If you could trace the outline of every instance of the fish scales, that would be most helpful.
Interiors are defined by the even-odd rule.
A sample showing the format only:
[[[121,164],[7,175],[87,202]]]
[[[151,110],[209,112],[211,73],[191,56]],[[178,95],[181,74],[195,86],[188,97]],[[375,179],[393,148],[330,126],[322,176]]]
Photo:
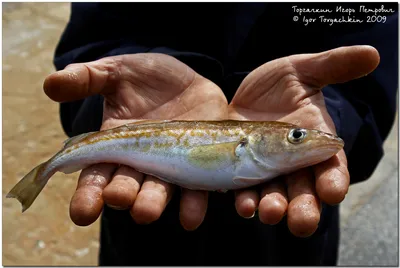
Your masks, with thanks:
[[[115,163],[129,166],[139,171],[185,188],[197,190],[230,190],[244,188],[258,184],[300,168],[326,160],[343,148],[343,141],[337,136],[316,130],[308,130],[291,124],[279,122],[241,121],[230,120],[216,121],[191,121],[153,120],[136,122],[107,130],[82,134],[66,141],[64,147],[48,161],[39,165],[24,177],[10,192],[7,196],[17,198],[21,203],[24,211],[31,205],[53,174],[58,171],[66,173],[75,172],[96,163]]]
[[[71,151],[83,146],[109,140],[124,139],[128,139],[132,142],[132,146],[126,147],[126,149],[145,148],[150,150],[163,148],[168,149],[174,146],[181,146],[188,147],[216,143],[238,140],[246,135],[246,131],[242,129],[242,126],[237,125],[233,128],[228,129],[225,125],[215,124],[205,124],[201,122],[203,124],[195,124],[196,129],[191,128],[194,124],[191,122],[187,122],[187,124],[178,124],[174,123],[155,126],[149,125],[145,128],[141,126],[136,125],[119,129],[118,128],[105,131],[104,133],[96,133],[85,138],[66,150],[65,152],[70,153]]]

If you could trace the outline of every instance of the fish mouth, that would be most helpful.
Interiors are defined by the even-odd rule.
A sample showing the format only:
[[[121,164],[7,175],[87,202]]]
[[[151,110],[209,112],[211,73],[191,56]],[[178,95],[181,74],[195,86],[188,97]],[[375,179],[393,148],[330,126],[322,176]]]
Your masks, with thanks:
[[[342,150],[344,146],[344,142],[341,138],[337,137],[333,137],[335,138],[329,138],[329,140],[325,140],[323,141],[312,149],[306,151],[311,154],[309,155],[310,159],[306,162],[301,164],[303,167],[312,166],[327,160],[335,155],[341,150]]]
[[[336,137],[332,140],[327,141],[329,142],[324,141],[320,146],[317,146],[321,149],[335,149],[339,150],[343,149],[343,148],[345,144],[344,142],[341,138],[337,137]]]
[[[343,139],[336,135],[328,133],[323,133],[319,132],[317,135],[319,136],[319,141],[320,141],[317,147],[320,149],[337,149],[338,151],[342,149],[344,149],[343,148],[345,144]]]

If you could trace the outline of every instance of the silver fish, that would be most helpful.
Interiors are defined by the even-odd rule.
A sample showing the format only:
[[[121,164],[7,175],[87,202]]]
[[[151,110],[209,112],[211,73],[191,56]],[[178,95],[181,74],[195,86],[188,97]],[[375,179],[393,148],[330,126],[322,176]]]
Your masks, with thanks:
[[[87,133],[68,139],[62,149],[50,159],[34,168],[12,188],[6,197],[15,198],[22,204],[22,212],[29,208],[52,176],[58,171],[69,174],[97,163],[116,163],[129,166],[143,173],[152,175],[170,183],[193,190],[224,191],[245,188],[259,184],[281,175],[327,160],[344,147],[344,141],[335,135],[311,129],[305,129],[289,123],[261,121],[237,121],[231,120],[211,121],[144,120],[107,130]]]

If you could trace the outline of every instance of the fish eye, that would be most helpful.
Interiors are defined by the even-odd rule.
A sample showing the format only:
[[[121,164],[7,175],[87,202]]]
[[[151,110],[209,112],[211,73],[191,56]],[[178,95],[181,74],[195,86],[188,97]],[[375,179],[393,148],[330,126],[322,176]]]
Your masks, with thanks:
[[[307,133],[305,129],[297,128],[295,128],[290,131],[288,135],[288,141],[291,143],[296,144],[301,143],[304,139],[306,137]]]

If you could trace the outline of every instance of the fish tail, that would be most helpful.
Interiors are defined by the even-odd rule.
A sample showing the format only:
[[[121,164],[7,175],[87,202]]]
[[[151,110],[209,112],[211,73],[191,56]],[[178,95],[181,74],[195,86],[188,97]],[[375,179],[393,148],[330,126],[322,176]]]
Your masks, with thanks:
[[[8,198],[15,198],[21,203],[22,207],[22,213],[29,208],[47,183],[47,180],[41,180],[37,179],[38,175],[39,175],[39,171],[45,163],[42,163],[33,169],[18,182],[10,191],[6,196]]]

